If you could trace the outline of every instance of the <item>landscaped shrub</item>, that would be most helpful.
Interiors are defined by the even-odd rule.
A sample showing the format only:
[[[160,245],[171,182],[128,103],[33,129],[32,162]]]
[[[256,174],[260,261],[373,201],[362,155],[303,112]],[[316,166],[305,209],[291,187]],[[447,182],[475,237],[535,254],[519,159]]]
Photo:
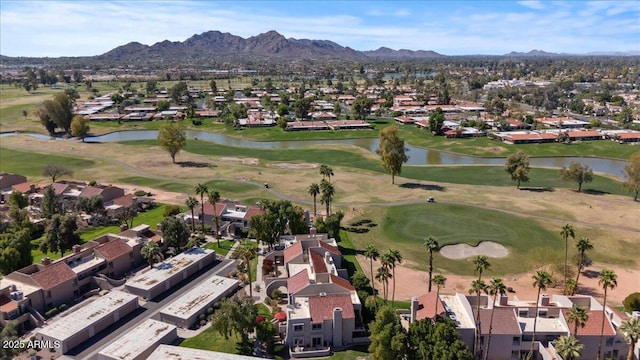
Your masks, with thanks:
[[[167,217],[176,215],[180,213],[180,209],[179,206],[175,205],[167,205],[164,210],[164,217]]]
[[[139,190],[135,191],[134,195],[137,196],[146,196],[147,194],[147,192],[143,190]]]
[[[61,304],[59,307],[59,311],[62,312],[66,310],[67,310],[68,306],[65,304]]]
[[[45,317],[49,318],[53,317],[59,313],[59,312],[58,308],[55,307],[45,312]]]
[[[623,301],[623,303],[625,310],[630,311],[640,311],[640,292],[636,292],[629,294]]]
[[[275,300],[280,300],[282,296],[282,292],[278,289],[274,289],[271,294],[271,298]]]

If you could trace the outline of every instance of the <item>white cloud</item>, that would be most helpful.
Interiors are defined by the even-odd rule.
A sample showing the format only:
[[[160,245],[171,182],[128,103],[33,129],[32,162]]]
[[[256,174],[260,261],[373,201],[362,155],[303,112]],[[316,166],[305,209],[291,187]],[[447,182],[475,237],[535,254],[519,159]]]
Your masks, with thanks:
[[[541,10],[546,8],[546,7],[541,1],[535,0],[528,0],[524,1],[520,1],[517,3],[525,7],[536,10]]]

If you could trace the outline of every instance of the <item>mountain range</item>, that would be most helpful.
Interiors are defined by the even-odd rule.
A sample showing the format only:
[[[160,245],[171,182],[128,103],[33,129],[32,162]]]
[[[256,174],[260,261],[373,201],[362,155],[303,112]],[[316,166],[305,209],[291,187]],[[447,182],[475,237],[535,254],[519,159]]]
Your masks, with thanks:
[[[173,63],[195,62],[211,60],[248,59],[273,60],[301,60],[314,59],[327,60],[331,59],[348,60],[387,59],[415,59],[438,58],[447,56],[430,50],[410,50],[404,49],[396,50],[385,47],[381,47],[376,50],[364,51],[358,51],[338,44],[328,40],[315,40],[287,38],[275,31],[269,31],[246,39],[239,36],[218,31],[209,31],[194,35],[182,42],[165,40],[149,46],[135,41],[115,48],[98,56],[73,58],[79,60],[116,63],[131,63],[150,62]],[[551,53],[540,50],[533,50],[527,53],[519,52],[511,52],[502,56],[511,57],[536,57],[575,56],[577,55]],[[0,55],[0,60],[7,63],[11,60],[37,60],[33,58],[13,58]],[[609,53],[593,53],[588,55],[613,55]],[[613,56],[638,54],[616,53]]]

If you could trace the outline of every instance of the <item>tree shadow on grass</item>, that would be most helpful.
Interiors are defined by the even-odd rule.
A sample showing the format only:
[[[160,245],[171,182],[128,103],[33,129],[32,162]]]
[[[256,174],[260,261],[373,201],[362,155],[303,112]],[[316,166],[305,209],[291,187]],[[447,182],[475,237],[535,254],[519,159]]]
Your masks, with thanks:
[[[592,189],[585,189],[582,191],[586,194],[593,195],[603,195],[610,194],[610,192],[598,190]]]
[[[438,185],[431,184],[409,183],[404,183],[399,185],[401,188],[414,189],[418,189],[436,191],[446,191],[446,188],[442,186]]]
[[[519,189],[523,191],[538,192],[554,192],[555,190],[554,188],[550,187],[539,188],[533,187],[522,187]]]
[[[211,164],[203,162],[185,161],[181,161],[176,163],[182,167],[197,168],[205,168],[210,166]]]
[[[373,124],[385,124],[388,122],[384,120],[367,120],[368,123]]]

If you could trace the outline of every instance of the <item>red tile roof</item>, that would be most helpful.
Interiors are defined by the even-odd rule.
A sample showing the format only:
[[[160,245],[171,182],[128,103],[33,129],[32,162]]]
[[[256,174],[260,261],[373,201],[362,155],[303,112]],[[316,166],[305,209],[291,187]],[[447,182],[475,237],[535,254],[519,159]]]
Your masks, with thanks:
[[[296,243],[289,247],[284,250],[284,260],[285,264],[292,260],[294,258],[302,254],[303,252],[302,245],[300,242],[296,242]]]
[[[60,195],[69,188],[69,186],[68,184],[60,183],[54,183],[50,185],[53,189],[56,195]]]
[[[496,307],[495,310],[492,327],[492,334],[512,334],[514,335],[521,334],[521,329],[519,324],[513,307]],[[491,311],[493,310],[481,308],[480,311],[481,333],[484,334],[488,334],[491,323]]]
[[[419,320],[429,318],[429,319],[434,318],[436,314],[439,315],[444,314],[445,310],[441,300],[435,296],[438,294],[434,291],[422,295],[418,299],[419,306],[416,315],[416,320]],[[438,313],[434,313],[435,310]]]
[[[309,309],[311,317],[311,321],[314,323],[318,323],[329,319],[333,319],[333,310],[336,308],[342,308],[342,318],[345,319],[355,318],[355,314],[351,300],[351,295],[331,295],[329,296],[319,296],[309,297]]]
[[[17,302],[14,301],[9,298],[5,295],[4,294],[0,294],[0,313],[7,313],[15,310],[19,307],[18,306]]]
[[[600,137],[603,135],[599,132],[594,130],[588,130],[584,131],[568,131],[568,133],[569,137],[573,138],[588,137]]]
[[[244,220],[249,221],[252,217],[262,214],[262,210],[256,207],[248,207],[244,217]]]
[[[322,241],[319,241],[319,245],[324,249],[329,251],[335,254],[341,255],[339,248],[328,244]]]
[[[111,261],[117,258],[128,254],[132,252],[132,248],[122,240],[113,240],[115,241],[110,241],[95,248],[96,251],[101,255],[108,261]]]
[[[119,205],[125,207],[129,207],[133,206],[133,201],[134,195],[132,194],[128,194],[121,197],[119,197],[113,200],[113,204],[115,205]]]
[[[308,275],[308,270],[304,269],[287,280],[287,288],[289,294],[294,294],[301,290],[305,287],[310,284],[309,276]]]
[[[323,256],[315,252],[310,252],[311,261],[314,273],[326,273],[328,270],[325,263],[324,258]]]
[[[330,274],[330,278],[331,282],[332,283],[336,284],[346,289],[351,290],[355,290],[355,288],[349,281],[338,276],[337,276]]]
[[[205,200],[204,207],[204,214],[207,215],[214,215],[214,209],[213,205],[209,202]],[[226,207],[225,203],[218,202],[216,203],[215,212],[215,216],[220,217],[222,213]],[[198,215],[199,215],[201,210],[201,206],[197,206],[194,213]]]
[[[91,186],[87,186],[81,193],[80,196],[83,197],[92,198],[90,197],[98,196],[102,194],[104,190],[103,188]]]
[[[33,183],[25,182],[24,183],[16,184],[11,186],[12,190],[12,191],[16,191],[25,194],[25,193],[29,193],[32,191],[32,187],[34,187],[34,185]]]
[[[76,278],[76,274],[71,269],[64,261],[59,261],[43,268],[31,275],[32,279],[41,287],[45,290],[51,289],[59,285]]]
[[[588,319],[585,324],[585,327],[578,326],[578,330],[577,333],[574,333],[574,323],[568,323],[568,326],[572,335],[577,336],[600,336],[601,332],[601,328],[603,316],[601,309],[596,311],[588,311]],[[604,332],[604,336],[612,336],[616,334],[610,322],[605,318]],[[567,314],[570,310],[568,309],[563,310],[565,319],[567,319]]]

